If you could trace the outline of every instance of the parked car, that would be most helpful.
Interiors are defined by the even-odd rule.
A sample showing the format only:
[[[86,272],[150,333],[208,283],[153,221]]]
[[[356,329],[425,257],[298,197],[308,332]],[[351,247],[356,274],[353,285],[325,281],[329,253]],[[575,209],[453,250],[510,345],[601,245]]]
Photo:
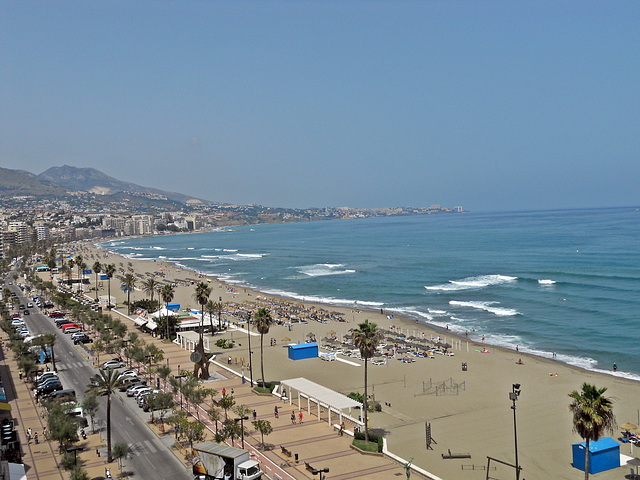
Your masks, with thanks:
[[[79,332],[82,330],[82,325],[77,323],[70,323],[62,326],[62,329],[63,333],[68,334]]]
[[[82,335],[77,336],[73,338],[74,344],[76,345],[80,344],[93,343],[93,339],[88,336],[88,335],[83,333]]]
[[[136,394],[137,391],[147,387],[146,382],[128,387],[126,391],[127,396],[132,397]]]
[[[118,377],[118,378],[131,377],[137,377],[137,373],[133,370],[124,370],[123,373],[122,371]]]
[[[36,395],[40,396],[47,395],[55,391],[62,390],[63,388],[61,382],[57,381],[59,382],[53,382],[46,385],[47,386],[39,387],[36,391]]]
[[[141,393],[145,391],[149,391],[153,390],[153,388],[149,386],[145,385],[139,385],[138,388],[127,390],[127,396],[135,397],[137,401],[137,396]]]
[[[125,367],[125,363],[118,360],[110,360],[105,362],[104,362],[101,367],[103,370],[116,369],[123,368]]]
[[[53,371],[47,371],[49,372],[44,372],[41,374],[35,377],[35,382],[37,383],[41,382],[46,379],[51,378],[58,378],[58,373]]]
[[[123,378],[122,379],[122,383],[120,387],[119,388],[120,391],[124,391],[127,390],[133,386],[140,385],[145,385],[147,381],[145,381],[140,378],[136,376],[127,376]]]

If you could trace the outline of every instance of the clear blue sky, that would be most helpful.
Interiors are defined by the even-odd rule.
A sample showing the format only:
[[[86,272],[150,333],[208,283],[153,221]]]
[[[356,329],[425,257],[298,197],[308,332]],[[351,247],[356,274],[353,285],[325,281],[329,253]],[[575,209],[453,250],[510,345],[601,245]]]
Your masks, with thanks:
[[[119,179],[223,202],[291,207],[342,206],[462,205],[473,211],[640,205],[640,2],[628,1],[252,1],[4,1],[0,6],[0,166],[40,173],[52,166],[94,167]]]

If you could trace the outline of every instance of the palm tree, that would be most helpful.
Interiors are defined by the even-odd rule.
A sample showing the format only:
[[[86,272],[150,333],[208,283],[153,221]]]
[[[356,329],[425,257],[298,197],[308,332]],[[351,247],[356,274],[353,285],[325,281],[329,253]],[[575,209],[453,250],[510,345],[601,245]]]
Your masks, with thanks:
[[[68,283],[70,289],[71,287],[71,275],[73,271],[73,267],[75,266],[75,262],[73,258],[72,258],[68,261],[67,265],[68,263],[69,270],[67,270],[68,276]]]
[[[193,297],[201,307],[201,311],[202,319],[204,319],[204,307],[206,304],[211,293],[212,289],[208,284],[204,282],[199,282],[195,288],[195,292]],[[202,336],[202,330],[203,322],[201,322],[200,336]]]
[[[256,328],[261,336],[261,365],[262,385],[264,388],[265,384],[264,366],[263,357],[263,339],[265,334],[269,332],[270,327],[273,323],[273,319],[270,314],[269,310],[266,308],[260,308],[255,314],[255,322]]]
[[[93,264],[93,268],[95,275],[96,280],[95,282],[96,298],[96,302],[98,302],[98,275],[102,270],[102,266],[99,261],[97,261]]]
[[[112,369],[108,370],[102,370],[91,378],[90,385],[86,391],[87,394],[102,395],[107,395],[107,408],[106,412],[107,422],[107,450],[108,456],[107,461],[112,462],[111,445],[111,397],[123,383],[123,379],[118,377],[119,375],[119,371]]]
[[[577,433],[584,439],[586,444],[585,455],[585,480],[589,479],[589,442],[598,440],[604,432],[613,432],[616,425],[615,419],[612,408],[612,400],[603,396],[607,389],[606,387],[599,389],[593,385],[583,383],[581,391],[573,391],[569,395],[573,400],[568,409],[573,413],[573,431]]]
[[[151,303],[153,303],[154,295],[155,294],[157,289],[158,289],[159,283],[156,279],[152,278],[150,278],[143,281],[142,286],[144,293],[150,296]]]
[[[366,321],[360,324],[358,329],[354,331],[354,344],[360,351],[361,356],[364,360],[364,391],[363,404],[364,416],[365,438],[365,443],[369,443],[368,428],[368,396],[367,385],[368,363],[368,359],[372,358],[381,339],[381,335],[377,328],[377,324]]]
[[[85,262],[81,262],[78,266],[80,273],[81,271],[81,277],[79,274],[80,280],[80,289],[79,289],[82,293],[84,290],[84,271],[87,267],[87,265]]]
[[[75,264],[77,268],[78,272],[78,279],[80,283],[80,286],[82,286],[82,282],[81,275],[83,268],[84,262],[83,264],[83,259],[82,255],[77,255],[75,259]]]
[[[108,303],[110,309],[111,307],[111,301],[110,288],[111,280],[114,275],[116,271],[116,268],[114,264],[107,264],[105,268],[105,273],[107,277],[108,281]]]
[[[172,301],[174,297],[174,287],[168,284],[162,287],[160,294],[163,302],[165,302],[165,308],[168,303]],[[169,339],[169,315],[167,310],[166,328],[167,330],[167,339]]]
[[[212,300],[208,300],[204,308],[203,315],[205,311],[209,316],[211,328],[212,333],[214,329],[212,320],[213,316],[213,314],[217,311],[216,304],[217,303]]]
[[[44,334],[44,340],[47,345],[49,345],[51,352],[52,363],[53,371],[56,371],[56,367],[54,350],[54,346],[57,340],[57,335],[54,333]]]
[[[136,285],[136,277],[131,273],[127,273],[124,277],[120,277],[121,282],[122,280],[123,286],[127,292],[127,311],[130,315],[130,299],[131,291],[135,289]]]

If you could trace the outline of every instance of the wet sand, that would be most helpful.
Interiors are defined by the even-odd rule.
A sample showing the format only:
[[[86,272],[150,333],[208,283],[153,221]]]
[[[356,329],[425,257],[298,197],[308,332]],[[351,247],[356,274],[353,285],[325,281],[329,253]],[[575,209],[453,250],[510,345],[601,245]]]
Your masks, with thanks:
[[[614,411],[619,424],[629,421],[638,424],[639,415],[636,398],[640,392],[640,384],[634,381],[584,370],[547,359],[499,348],[422,325],[410,319],[396,316],[391,320],[379,311],[361,311],[275,298],[247,289],[226,285],[211,278],[212,300],[221,298],[231,309],[244,303],[249,309],[265,306],[275,309],[287,301],[298,317],[302,309],[308,312],[330,311],[339,313],[344,321],[294,323],[291,327],[274,325],[264,339],[265,375],[269,381],[303,377],[343,393],[363,390],[364,369],[360,360],[349,358],[354,365],[337,361],[327,362],[317,359],[292,361],[287,358],[286,343],[303,343],[312,332],[320,344],[331,330],[339,340],[366,319],[384,329],[427,338],[438,337],[453,345],[454,356],[434,355],[434,359],[418,358],[411,364],[392,358],[384,365],[369,365],[369,390],[382,405],[382,412],[369,415],[371,428],[385,433],[390,451],[404,458],[413,457],[415,464],[445,479],[465,478],[484,479],[488,456],[514,463],[514,418],[509,397],[513,384],[520,384],[521,393],[516,403],[519,463],[523,468],[522,478],[533,479],[544,478],[569,479],[578,478],[579,472],[571,466],[571,445],[582,440],[573,433],[568,394],[586,382],[608,388],[607,395],[614,400]],[[90,267],[96,259],[104,264],[113,262],[118,268],[145,278],[162,271],[164,281],[177,283],[174,301],[185,307],[199,308],[193,297],[195,290],[192,281],[207,281],[195,272],[178,268],[169,263],[125,259],[82,242],[75,254],[81,253]],[[246,334],[230,331],[224,335],[237,343],[234,349],[221,351],[213,345],[213,352],[234,357],[234,366],[238,371],[247,354]],[[254,380],[260,376],[259,337],[252,337]],[[119,289],[119,281],[114,277],[111,288],[121,310],[126,313],[126,294]],[[630,472],[628,467],[597,474],[600,479],[617,479]],[[491,463],[499,468],[490,475],[495,478],[514,478],[514,469]],[[434,444],[427,450],[425,443],[425,422],[430,423]],[[442,459],[449,452],[471,454],[471,459]],[[138,290],[132,293],[132,301],[145,298],[144,292]],[[621,444],[621,452],[630,456],[630,446]],[[98,294],[106,295],[107,287],[105,282]],[[276,339],[277,345],[270,346],[270,338]],[[612,436],[617,439],[621,432],[617,430]],[[462,362],[467,363],[467,372],[462,369]],[[91,275],[91,288],[95,278]]]

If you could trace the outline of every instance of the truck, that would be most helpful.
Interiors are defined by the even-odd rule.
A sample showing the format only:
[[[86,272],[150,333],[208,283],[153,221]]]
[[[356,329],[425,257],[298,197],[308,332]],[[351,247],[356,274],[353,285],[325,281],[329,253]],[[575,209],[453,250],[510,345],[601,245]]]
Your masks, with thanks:
[[[222,444],[211,442],[204,442],[193,447],[193,473],[197,479],[204,480],[258,480],[262,478],[263,473],[260,469],[258,462],[250,459],[250,455],[249,451],[235,448]]]

